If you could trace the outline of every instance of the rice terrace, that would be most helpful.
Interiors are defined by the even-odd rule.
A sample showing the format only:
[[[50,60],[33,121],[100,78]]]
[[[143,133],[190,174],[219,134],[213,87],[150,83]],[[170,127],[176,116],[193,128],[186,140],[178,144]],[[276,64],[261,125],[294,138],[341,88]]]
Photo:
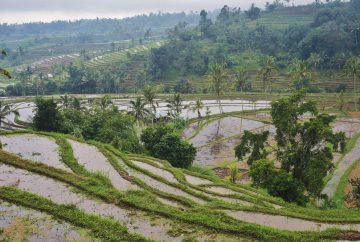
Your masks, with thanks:
[[[161,241],[165,242],[220,241],[308,242],[313,241],[360,241],[360,0],[317,1],[305,0],[262,2],[219,0],[180,2],[169,0],[129,2],[109,0],[84,2],[3,0],[0,25],[0,241]]]

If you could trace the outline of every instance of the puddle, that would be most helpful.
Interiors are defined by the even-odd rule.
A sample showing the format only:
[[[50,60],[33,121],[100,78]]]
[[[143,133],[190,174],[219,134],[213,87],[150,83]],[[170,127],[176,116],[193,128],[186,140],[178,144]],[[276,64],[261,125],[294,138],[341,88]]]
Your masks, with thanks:
[[[252,130],[264,126],[264,123],[256,121],[245,119],[234,117],[226,117],[221,119],[210,122],[209,124],[202,128],[202,130],[193,138],[189,141],[196,147],[200,147],[208,144],[209,143],[219,139],[228,137],[242,133],[245,130]]]
[[[59,147],[52,138],[30,134],[22,134],[20,135],[16,135],[0,136],[0,140],[3,145],[3,149],[8,152],[15,154],[23,158],[38,162],[61,169],[71,172],[71,169],[61,162],[61,159],[58,152]]]
[[[72,191],[70,186],[52,179],[6,165],[0,164],[0,186],[15,186],[19,189],[44,197],[58,204],[74,204],[79,208],[88,213],[94,213],[98,215],[112,218],[126,225],[130,232],[138,233],[150,239],[161,241],[181,241],[181,238],[174,238],[168,235],[166,232],[169,228],[166,224],[155,225],[154,223],[137,217],[132,216],[133,212],[129,210],[125,210],[114,205],[103,203],[100,201],[91,200],[81,194],[76,193]]]
[[[217,193],[224,195],[227,195],[240,194],[237,192],[223,187],[213,186],[206,189],[206,190]]]
[[[353,229],[360,232],[360,225],[355,224],[353,225],[337,224],[321,223],[294,218],[276,215],[271,215],[259,213],[240,211],[234,211],[226,210],[222,212],[224,212],[230,216],[234,218],[239,220],[271,227],[274,228],[292,231],[322,231],[330,228],[349,229]]]
[[[331,124],[333,131],[334,132],[344,132],[347,137],[350,138],[357,133],[360,132],[360,120],[356,119],[348,118],[339,118],[341,119],[337,119],[334,123]]]
[[[164,192],[175,195],[185,197],[197,203],[202,204],[207,203],[203,200],[187,193],[177,188],[170,186],[150,177],[144,174],[134,170],[127,166],[122,160],[118,159],[119,163],[126,169],[130,176],[133,176],[141,180],[147,184],[149,186]]]
[[[137,166],[141,168],[149,171],[154,174],[162,177],[169,181],[174,183],[178,183],[177,179],[175,178],[173,174],[167,171],[153,166],[143,162],[135,161],[132,160],[131,162],[132,162]]]
[[[185,177],[188,183],[189,182],[190,184],[197,185],[208,185],[214,183],[209,180],[205,179],[190,175],[186,174],[184,174]]]
[[[114,187],[119,190],[124,191],[130,189],[136,189],[137,187],[127,180],[121,177],[120,175],[112,166],[107,160],[105,156],[94,146],[86,144],[71,140],[68,140],[72,147],[74,155],[80,165],[82,165],[88,170],[92,172],[99,172],[103,174],[110,179]]]
[[[79,241],[86,242],[95,241],[91,238],[89,231],[75,227],[65,222],[59,222],[51,218],[51,216],[44,213],[7,203],[0,200],[0,226],[4,231],[4,235],[0,236],[0,240],[5,239],[1,236],[9,236],[14,240],[34,242],[43,241]]]
[[[329,197],[333,196],[336,190],[340,180],[345,171],[360,157],[360,140],[359,138],[356,142],[354,149],[347,154],[345,156],[338,164],[338,165],[331,179],[326,185],[323,191],[323,193],[328,195]]]
[[[171,206],[177,208],[185,208],[184,206],[176,202],[166,199],[159,197],[156,198],[162,203],[166,205]]]
[[[197,148],[197,153],[194,162],[194,164],[202,165],[206,166],[207,165],[217,165],[218,163],[222,163],[226,161],[232,161],[236,160],[234,147],[235,148],[241,141],[241,137],[235,137],[228,139],[220,142],[214,143],[210,145]]]

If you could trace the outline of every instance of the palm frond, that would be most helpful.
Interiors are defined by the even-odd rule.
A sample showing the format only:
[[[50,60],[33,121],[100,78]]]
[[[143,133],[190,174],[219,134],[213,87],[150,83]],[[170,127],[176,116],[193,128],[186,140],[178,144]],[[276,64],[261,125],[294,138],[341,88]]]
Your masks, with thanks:
[[[4,75],[8,77],[10,80],[12,78],[10,74],[7,70],[3,69],[0,68],[0,74]]]

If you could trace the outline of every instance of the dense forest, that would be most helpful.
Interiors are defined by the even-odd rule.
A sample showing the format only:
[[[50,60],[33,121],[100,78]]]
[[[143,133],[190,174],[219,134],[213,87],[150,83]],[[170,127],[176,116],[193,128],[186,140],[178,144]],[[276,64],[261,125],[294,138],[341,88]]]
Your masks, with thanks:
[[[15,37],[21,33],[25,35],[54,36],[54,32],[66,34],[73,45],[62,45],[49,48],[43,44],[33,44],[40,39],[34,38],[32,44],[11,48],[3,47],[10,55],[1,57],[0,63],[6,67],[17,66],[14,70],[15,85],[7,85],[3,93],[9,95],[31,95],[65,93],[120,93],[139,92],[146,84],[161,85],[162,92],[201,93],[211,92],[209,81],[210,67],[214,64],[222,64],[230,83],[227,91],[282,91],[307,87],[309,92],[341,92],[354,87],[351,75],[346,70],[351,58],[360,54],[360,0],[353,0],[349,2],[333,1],[325,3],[316,2],[303,6],[290,6],[284,2],[276,1],[267,4],[264,10],[254,5],[246,10],[225,6],[219,11],[208,12],[203,10],[199,13],[157,14],[145,15],[121,20],[107,19],[52,22],[1,26],[0,37],[8,31],[12,32],[9,38]],[[31,66],[34,56],[53,56],[76,52],[80,58],[57,62],[49,61],[51,65],[39,70]],[[97,35],[101,35],[109,41],[133,38],[128,42],[106,42],[101,44],[91,43]],[[139,46],[154,43],[161,40],[159,45],[150,47],[145,51],[131,52]],[[161,36],[154,40],[156,29],[160,30]],[[125,49],[127,58],[117,58]],[[78,32],[79,36],[75,37],[70,34]],[[50,38],[44,42],[55,40]]]
[[[270,55],[276,58],[279,67],[287,67],[292,59],[296,58],[315,62],[318,68],[337,68],[343,66],[347,58],[360,53],[360,10],[360,1],[354,0],[349,3],[335,1],[325,4],[314,4],[305,7],[307,11],[315,16],[310,24],[295,23],[283,29],[276,26],[259,24],[251,25],[250,23],[261,17],[277,11],[281,17],[281,9],[277,10],[277,5],[268,5],[267,10],[263,12],[253,5],[248,11],[242,11],[224,6],[214,22],[208,18],[206,12],[202,10],[200,21],[196,28],[188,27],[184,24],[179,24],[168,34],[168,43],[160,48],[152,50],[150,64],[150,72],[153,80],[165,79],[182,76],[207,74],[210,63],[225,63],[229,69],[244,65],[241,54],[248,50],[258,52],[260,56]],[[296,10],[300,11],[303,7],[289,8],[296,15]],[[282,18],[287,19],[286,14]]]

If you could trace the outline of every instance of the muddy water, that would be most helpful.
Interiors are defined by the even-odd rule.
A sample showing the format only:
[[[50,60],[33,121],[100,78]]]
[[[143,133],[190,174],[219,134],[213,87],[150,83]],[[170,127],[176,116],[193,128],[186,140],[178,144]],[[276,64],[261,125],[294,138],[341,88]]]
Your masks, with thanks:
[[[258,128],[265,125],[264,123],[256,121],[250,120],[234,117],[226,117],[221,119],[211,122],[207,125],[193,138],[189,141],[196,147],[200,147],[205,145],[218,139],[224,138],[241,133],[245,130],[250,130]]]
[[[214,183],[209,180],[205,179],[190,175],[184,174],[185,177],[188,183],[189,182],[190,184],[197,185],[208,185]]]
[[[118,159],[119,163],[126,169],[130,176],[136,177],[144,182],[148,185],[154,188],[167,193],[172,194],[179,196],[185,197],[197,203],[202,204],[206,203],[205,201],[201,199],[187,193],[177,188],[170,186],[150,177],[144,174],[134,170],[127,166],[122,160]]]
[[[20,121],[31,123],[33,120],[33,118],[35,114],[35,108],[33,107],[28,107],[26,108],[22,108],[17,110],[19,113],[19,120],[22,120]]]
[[[158,241],[181,241],[180,238],[176,239],[169,236],[166,232],[169,228],[166,224],[155,225],[151,222],[141,218],[136,217],[132,218],[132,212],[127,210],[122,209],[114,205],[104,203],[86,198],[84,195],[73,192],[69,186],[65,184],[52,179],[6,165],[0,164],[0,186],[15,186],[19,189],[44,197],[58,204],[74,204],[81,209],[89,213],[94,213],[102,216],[114,218],[127,226],[130,232],[135,232],[141,234],[146,237]]]
[[[319,231],[325,230],[329,228],[350,229],[357,230],[355,231],[360,231],[360,225],[358,224],[353,225],[337,224],[321,223],[294,218],[276,215],[271,215],[259,213],[240,211],[233,211],[225,210],[224,212],[230,216],[234,218],[239,220],[271,227],[285,230],[294,231]]]
[[[199,126],[199,123],[197,122],[193,123],[192,123],[186,127],[182,135],[183,138],[186,139],[190,138],[195,132]]]
[[[358,159],[360,158],[360,139],[358,139],[355,145],[354,149],[347,154],[345,156],[339,163],[331,179],[326,185],[323,191],[323,193],[327,194],[330,198],[331,197],[333,196],[336,190],[340,180],[345,171]]]
[[[121,177],[119,173],[115,170],[107,160],[105,156],[94,146],[86,144],[71,140],[68,140],[72,147],[74,155],[80,165],[82,165],[88,170],[92,172],[99,172],[103,174],[108,177],[111,181],[114,187],[119,190],[124,191],[130,189],[136,189],[137,187],[127,180]]]
[[[247,110],[261,109],[262,108],[269,107],[269,102],[263,101],[252,102],[247,100],[233,99],[235,100],[221,100],[222,107],[224,113],[240,111]],[[212,114],[219,114],[220,112],[219,106],[217,100],[202,100],[204,108],[200,111],[203,118],[206,114],[207,106]],[[197,112],[193,112],[189,107],[193,106],[194,101],[185,101],[182,103],[184,107],[181,113],[181,117],[185,118],[193,118],[197,117]],[[157,108],[156,116],[166,116],[168,112],[167,102],[161,100],[157,100],[159,105]],[[129,103],[130,99],[117,99],[113,101],[119,110],[130,110],[130,105]]]
[[[241,139],[240,137],[234,137],[220,142],[214,143],[208,146],[204,146],[200,148],[197,148],[197,152],[196,157],[194,161],[194,164],[205,165],[214,165],[227,161],[233,161],[237,158],[235,158],[235,154],[234,147],[240,143]]]
[[[208,191],[210,191],[221,194],[226,195],[239,194],[239,193],[229,189],[222,187],[215,186],[207,188]]]
[[[344,132],[346,136],[350,138],[351,137],[357,133],[360,132],[360,120],[355,118],[354,119],[350,118],[342,118],[338,119],[331,125],[334,132]]]
[[[48,215],[34,210],[28,209],[0,201],[0,228],[4,229],[4,234],[0,236],[0,242],[6,236],[11,237],[13,241],[27,241],[31,242],[48,241],[83,241],[81,242],[93,241],[87,230],[77,228],[65,222],[59,222],[53,219]]]
[[[132,161],[135,165],[143,169],[147,170],[152,173],[156,175],[160,176],[171,182],[176,183],[178,183],[178,181],[174,176],[173,174],[163,169],[158,168],[143,162],[137,161]]]
[[[22,134],[20,135],[16,135],[0,136],[0,140],[3,145],[3,149],[8,152],[18,155],[24,158],[42,163],[51,166],[71,172],[71,169],[61,162],[61,159],[59,155],[59,147],[52,138],[30,134]]]
[[[177,208],[185,208],[184,206],[176,202],[166,199],[158,197],[156,198],[162,203],[166,205],[171,206]]]

